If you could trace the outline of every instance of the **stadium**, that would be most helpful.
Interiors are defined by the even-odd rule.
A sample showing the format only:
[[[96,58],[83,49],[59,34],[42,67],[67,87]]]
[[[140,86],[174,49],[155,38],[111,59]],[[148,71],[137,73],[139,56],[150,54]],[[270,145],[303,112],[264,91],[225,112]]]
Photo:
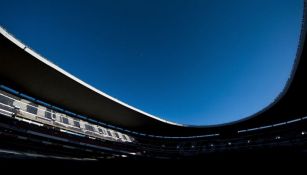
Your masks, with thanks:
[[[199,127],[177,124],[159,118],[128,105],[102,92],[67,72],[25,45],[2,27],[0,29],[0,116],[0,157],[5,158],[44,159],[79,160],[130,159],[140,160],[149,159],[164,159],[171,160],[190,159],[229,154],[269,153],[287,154],[306,154],[307,148],[307,89],[306,82],[307,78],[306,19],[306,0],[305,2],[300,37],[295,60],[291,74],[284,89],[270,105],[253,115],[238,121],[206,127]]]

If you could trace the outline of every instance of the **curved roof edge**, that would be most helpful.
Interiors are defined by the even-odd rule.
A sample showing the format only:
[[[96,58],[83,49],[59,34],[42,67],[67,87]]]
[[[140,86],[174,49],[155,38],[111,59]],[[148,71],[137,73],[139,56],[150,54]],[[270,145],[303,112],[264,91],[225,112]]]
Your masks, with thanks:
[[[301,60],[302,55],[304,47],[304,44],[306,36],[306,22],[307,11],[306,13],[307,0],[304,0],[304,6],[302,22],[301,29],[296,56],[292,69],[290,76],[283,89],[280,94],[276,97],[274,101],[258,112],[252,115],[239,120],[222,124],[210,125],[204,125],[200,126],[196,125],[187,125],[171,122],[145,112],[141,110],[127,104],[95,88],[74,76],[64,70],[50,61],[43,57],[21,42],[3,28],[0,25],[0,33],[6,38],[12,42],[17,46],[29,54],[34,58],[45,64],[51,68],[65,76],[70,79],[87,88],[105,98],[106,98],[135,112],[141,114],[141,117],[148,117],[157,121],[164,123],[159,126],[161,128],[166,126],[170,128],[177,129],[183,132],[185,128],[193,130],[193,128],[198,131],[200,131],[203,129],[208,129],[218,127],[227,126],[243,122],[261,115],[265,112],[269,110],[283,98],[287,93],[296,73],[296,70]],[[142,118],[141,120],[147,122],[147,119]],[[136,119],[139,116],[135,116]],[[148,120],[149,122],[154,120]]]
[[[84,86],[105,97],[115,102],[142,114],[168,124],[180,126],[188,126],[186,125],[180,124],[173,122],[172,122],[165,120],[153,115],[139,109],[121,101],[101,91],[85,82],[66,71],[47,59],[39,54],[28,46],[23,43],[11,34],[1,26],[0,27],[0,33],[6,37],[8,39],[14,43],[19,47],[24,50],[30,54],[35,58],[46,64],[59,72]]]
[[[296,71],[301,59],[301,55],[302,55],[305,43],[307,30],[307,0],[304,0],[304,6],[302,20],[301,25],[301,29],[299,35],[298,45],[295,57],[290,74],[282,90],[271,103],[266,106],[259,111],[251,115],[235,121],[223,123],[224,124],[213,125],[209,125],[212,126],[221,126],[234,124],[248,120],[257,116],[263,113],[272,107],[277,103],[285,96],[289,89],[296,73]]]

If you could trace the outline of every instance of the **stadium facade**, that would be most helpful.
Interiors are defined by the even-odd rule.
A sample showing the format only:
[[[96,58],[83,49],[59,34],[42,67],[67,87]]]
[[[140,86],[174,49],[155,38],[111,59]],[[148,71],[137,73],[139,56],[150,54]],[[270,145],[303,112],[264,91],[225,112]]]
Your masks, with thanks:
[[[307,101],[307,53],[305,41],[306,37],[306,1],[305,1],[301,32],[294,65],[290,76],[284,89],[276,99],[267,107],[253,115],[238,121],[215,126],[187,126],[166,121],[128,105],[100,91],[75,77],[46,59],[18,40],[4,29],[0,28],[0,123],[0,136],[2,141],[0,145],[0,152],[8,156],[15,155],[29,157],[93,160],[111,158],[154,158],[177,159],[201,156],[211,154],[233,152],[248,152],[256,150],[293,150],[301,152],[307,149],[307,103],[303,101]]]

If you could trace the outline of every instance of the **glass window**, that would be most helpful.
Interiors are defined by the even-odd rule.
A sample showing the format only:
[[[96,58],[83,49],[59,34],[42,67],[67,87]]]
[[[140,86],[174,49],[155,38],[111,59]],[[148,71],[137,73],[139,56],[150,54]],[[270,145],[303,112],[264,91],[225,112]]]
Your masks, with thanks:
[[[106,130],[105,128],[98,128],[101,130],[99,130],[103,135],[107,135]]]
[[[11,106],[13,105],[14,100],[8,98],[0,94],[0,103],[1,103]]]
[[[51,116],[52,114],[50,109],[47,109],[45,112],[45,118],[51,119]]]
[[[117,132],[114,132],[115,137],[120,138]]]
[[[74,121],[74,126],[78,127],[79,129],[80,127],[80,122],[78,121]]]
[[[27,106],[27,112],[34,114],[37,114],[37,108],[31,105],[32,106],[28,105]]]
[[[63,123],[68,124],[69,124],[68,119],[69,118],[62,117],[62,119]]]
[[[111,138],[112,136],[112,135],[110,131],[108,130],[107,129],[107,133]]]
[[[85,129],[90,131],[94,131],[94,130],[93,126],[86,124],[85,125]]]

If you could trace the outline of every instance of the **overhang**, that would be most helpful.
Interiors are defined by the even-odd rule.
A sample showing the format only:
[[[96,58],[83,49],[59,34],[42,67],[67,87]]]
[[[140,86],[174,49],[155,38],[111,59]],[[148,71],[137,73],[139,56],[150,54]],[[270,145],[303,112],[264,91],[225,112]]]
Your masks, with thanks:
[[[126,104],[106,94],[91,86],[52,63],[19,41],[2,28],[0,28],[0,83],[53,105],[66,109],[75,113],[87,116],[124,129],[141,133],[166,136],[188,136],[199,135],[236,130],[240,128],[251,127],[266,123],[272,123],[294,118],[302,117],[307,115],[307,62],[306,47],[304,44],[306,36],[306,10],[304,10],[304,16],[300,39],[293,69],[290,77],[283,91],[278,98],[267,107],[255,114],[242,120],[221,125],[209,126],[187,126],[169,122],[149,114]]]

